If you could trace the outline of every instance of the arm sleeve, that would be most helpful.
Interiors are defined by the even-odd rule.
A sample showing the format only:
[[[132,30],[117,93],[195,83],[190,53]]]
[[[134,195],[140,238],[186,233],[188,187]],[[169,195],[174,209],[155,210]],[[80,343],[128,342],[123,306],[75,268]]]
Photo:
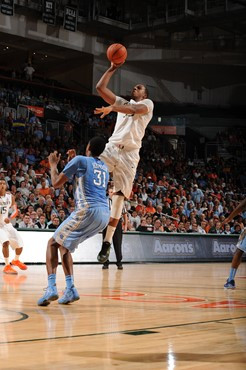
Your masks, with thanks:
[[[81,175],[80,176],[85,174],[87,169],[87,162],[86,157],[82,156],[77,156],[71,160],[65,167],[62,172],[63,172],[70,181],[72,180],[74,175],[77,174]]]

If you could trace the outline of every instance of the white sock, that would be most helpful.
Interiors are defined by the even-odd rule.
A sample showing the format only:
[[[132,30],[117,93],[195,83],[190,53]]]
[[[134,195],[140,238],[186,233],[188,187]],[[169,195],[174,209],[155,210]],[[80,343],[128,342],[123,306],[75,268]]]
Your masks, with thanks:
[[[15,255],[14,261],[15,259],[15,261],[19,260],[19,255]]]
[[[106,241],[110,243],[111,245],[112,241],[112,240],[116,227],[114,227],[110,225],[108,225],[107,228],[106,237],[105,235],[104,241]]]
[[[8,265],[9,263],[9,257],[7,258],[4,257],[5,265]]]

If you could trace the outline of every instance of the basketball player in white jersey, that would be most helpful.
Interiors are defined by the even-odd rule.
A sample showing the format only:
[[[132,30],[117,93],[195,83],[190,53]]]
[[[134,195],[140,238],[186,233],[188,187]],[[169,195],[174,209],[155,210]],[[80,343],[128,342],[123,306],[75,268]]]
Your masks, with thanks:
[[[17,271],[11,266],[16,266],[23,270],[27,270],[27,267],[24,263],[20,262],[19,257],[22,251],[23,247],[23,243],[22,239],[17,231],[10,222],[10,219],[17,217],[17,208],[14,197],[11,193],[6,191],[7,185],[5,180],[1,179],[0,182],[0,243],[2,246],[2,250],[5,262],[5,266],[3,272],[7,274],[12,274],[16,275]],[[9,244],[15,251],[15,257],[11,264],[9,262]],[[10,208],[14,209],[13,213],[8,217]]]
[[[100,157],[107,165],[109,170],[113,174],[114,188],[114,194],[112,198],[112,202],[111,215],[106,235],[103,242],[102,248],[98,255],[98,261],[102,263],[108,260],[113,235],[121,215],[124,201],[124,197],[129,198],[131,191],[139,159],[139,153],[142,143],[142,139],[145,133],[145,130],[153,115],[153,102],[148,97],[148,92],[146,87],[141,84],[134,86],[132,92],[132,99],[128,101],[114,94],[107,86],[112,76],[120,65],[114,65],[112,62],[110,67],[103,75],[97,84],[96,88],[100,96],[110,105],[106,107],[96,108],[94,112],[102,118],[111,112],[118,112],[114,131],[104,151]]]

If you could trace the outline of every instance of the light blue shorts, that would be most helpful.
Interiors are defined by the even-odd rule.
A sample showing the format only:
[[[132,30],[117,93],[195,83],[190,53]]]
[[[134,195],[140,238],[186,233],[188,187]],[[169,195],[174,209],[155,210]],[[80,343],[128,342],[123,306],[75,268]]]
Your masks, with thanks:
[[[81,243],[85,240],[93,236],[104,229],[108,225],[110,214],[109,208],[104,207],[99,207],[95,208],[92,208],[76,210],[65,220],[62,223],[54,233],[53,238],[59,244],[67,248],[70,252],[74,252],[77,247]]]
[[[241,233],[239,237],[238,243],[237,244],[237,248],[238,248],[244,252],[246,253],[246,228],[244,228],[244,229]]]

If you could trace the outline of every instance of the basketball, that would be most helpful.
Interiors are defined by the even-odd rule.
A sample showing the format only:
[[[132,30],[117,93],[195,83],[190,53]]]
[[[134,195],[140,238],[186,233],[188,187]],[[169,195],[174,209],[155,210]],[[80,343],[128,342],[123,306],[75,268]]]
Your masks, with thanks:
[[[107,50],[107,57],[109,60],[109,61],[114,63],[115,64],[120,64],[122,63],[126,60],[127,56],[127,52],[126,48],[122,44],[116,43],[110,45]]]

